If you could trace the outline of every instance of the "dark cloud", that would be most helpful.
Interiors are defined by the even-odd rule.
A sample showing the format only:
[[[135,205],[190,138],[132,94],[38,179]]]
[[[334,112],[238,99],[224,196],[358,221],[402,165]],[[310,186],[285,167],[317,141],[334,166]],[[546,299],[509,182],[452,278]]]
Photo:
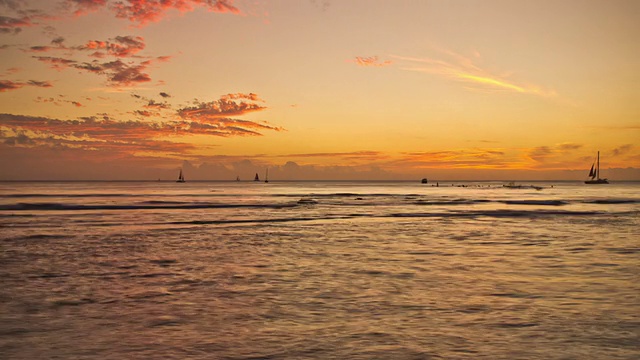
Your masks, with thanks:
[[[529,150],[527,154],[528,157],[535,161],[543,161],[552,155],[554,152],[550,147],[546,146],[540,146]]]
[[[19,89],[25,86],[45,87],[45,88],[54,86],[50,82],[46,81],[42,81],[30,80],[27,82],[16,82],[8,80],[0,80],[0,92],[4,92]]]
[[[137,64],[131,64],[118,60],[114,61],[101,63],[97,61],[89,63],[78,63],[72,62],[69,66],[97,74],[106,76],[108,81],[108,85],[117,87],[122,86],[131,86],[137,84],[151,81],[150,76],[144,72],[151,62],[147,61]]]
[[[87,13],[96,11],[105,6],[108,0],[66,0],[64,3],[65,6],[72,11],[77,16],[87,14]]]
[[[50,82],[46,81],[41,81],[30,80],[28,81],[28,85],[30,85],[40,87],[45,87],[45,88],[49,87],[53,87],[53,86]]]
[[[170,95],[169,94],[164,92],[160,92],[159,95],[164,98],[169,98],[172,96]]]
[[[65,40],[63,37],[55,37],[51,42],[51,44],[55,45],[59,47],[62,47]]]
[[[12,90],[16,90],[26,85],[23,83],[15,82],[8,80],[0,80],[0,92],[4,92]]]
[[[56,70],[60,71],[73,65],[77,64],[77,61],[73,60],[56,57],[38,56],[32,56],[37,60],[47,64],[52,68]]]
[[[18,11],[21,7],[21,1],[13,0],[0,0],[0,6],[3,6],[11,10]]]
[[[612,151],[614,156],[617,156],[622,155],[627,153],[633,149],[634,145],[630,144],[626,144],[616,148]]]
[[[579,149],[583,147],[583,145],[582,144],[568,143],[562,143],[557,146],[558,150],[566,152],[566,151],[570,151]]]
[[[23,27],[33,26],[33,24],[29,18],[27,17],[18,18],[5,16],[0,16],[0,33],[7,34],[16,34],[20,32]]]

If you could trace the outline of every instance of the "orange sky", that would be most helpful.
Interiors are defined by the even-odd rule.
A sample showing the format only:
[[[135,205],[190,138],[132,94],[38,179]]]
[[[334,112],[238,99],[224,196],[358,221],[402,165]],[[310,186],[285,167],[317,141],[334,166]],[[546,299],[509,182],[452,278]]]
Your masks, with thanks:
[[[600,150],[603,175],[613,180],[640,180],[640,71],[639,66],[640,2],[615,0],[537,1],[485,0],[416,1],[240,0],[4,0],[0,2],[0,162],[0,180],[95,179],[173,179],[182,167],[188,179],[247,179],[268,168],[272,179],[521,179],[584,179],[596,154]]]

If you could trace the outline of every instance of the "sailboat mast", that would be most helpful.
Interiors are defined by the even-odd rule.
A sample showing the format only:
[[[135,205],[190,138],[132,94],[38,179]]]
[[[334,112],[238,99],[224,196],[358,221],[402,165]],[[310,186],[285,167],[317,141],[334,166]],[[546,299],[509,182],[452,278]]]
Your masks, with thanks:
[[[597,161],[596,174],[596,178],[599,179],[600,179],[599,176],[599,150],[597,153]]]

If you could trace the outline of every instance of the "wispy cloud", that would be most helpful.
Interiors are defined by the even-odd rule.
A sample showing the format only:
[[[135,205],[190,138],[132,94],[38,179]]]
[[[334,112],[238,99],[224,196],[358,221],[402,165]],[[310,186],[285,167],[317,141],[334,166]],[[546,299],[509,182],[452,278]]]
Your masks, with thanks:
[[[459,149],[439,151],[403,153],[399,160],[394,161],[395,166],[401,165],[416,168],[441,168],[445,167],[462,168],[482,168],[486,169],[495,168],[519,168],[523,165],[507,155],[504,149],[496,148],[469,148],[465,149]]]
[[[357,56],[354,60],[351,60],[352,63],[353,61],[356,65],[366,67],[381,67],[388,66],[392,64],[392,61],[388,60],[382,61],[379,60],[378,56],[364,57]]]
[[[583,147],[583,144],[569,143],[563,143],[552,146],[540,146],[536,147],[526,150],[526,157],[538,163],[551,162],[551,159],[566,155],[566,154],[579,149]]]
[[[48,81],[42,81],[30,80],[26,82],[16,82],[8,80],[0,80],[0,92],[4,92],[12,90],[16,90],[26,86],[30,86],[48,88],[54,86]]]
[[[621,146],[620,146],[612,150],[612,152],[614,156],[618,156],[622,155],[627,154],[634,148],[634,145],[632,144],[626,144]]]
[[[512,79],[507,76],[499,75],[481,67],[477,62],[480,54],[477,54],[473,57],[467,57],[448,50],[438,50],[436,57],[412,57],[393,55],[391,57],[402,63],[401,70],[420,72],[431,74],[448,78],[463,83],[472,89],[488,91],[504,91],[548,97],[553,97],[557,96],[555,91]]]

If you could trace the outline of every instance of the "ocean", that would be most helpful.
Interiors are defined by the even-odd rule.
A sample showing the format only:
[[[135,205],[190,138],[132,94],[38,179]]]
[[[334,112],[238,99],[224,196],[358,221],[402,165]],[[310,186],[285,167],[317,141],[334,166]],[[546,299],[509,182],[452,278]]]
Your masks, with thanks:
[[[0,358],[9,359],[640,359],[640,182],[588,185],[578,182],[522,182],[523,188],[504,188],[502,182],[440,182],[436,186],[414,182],[263,182],[0,182]]]

